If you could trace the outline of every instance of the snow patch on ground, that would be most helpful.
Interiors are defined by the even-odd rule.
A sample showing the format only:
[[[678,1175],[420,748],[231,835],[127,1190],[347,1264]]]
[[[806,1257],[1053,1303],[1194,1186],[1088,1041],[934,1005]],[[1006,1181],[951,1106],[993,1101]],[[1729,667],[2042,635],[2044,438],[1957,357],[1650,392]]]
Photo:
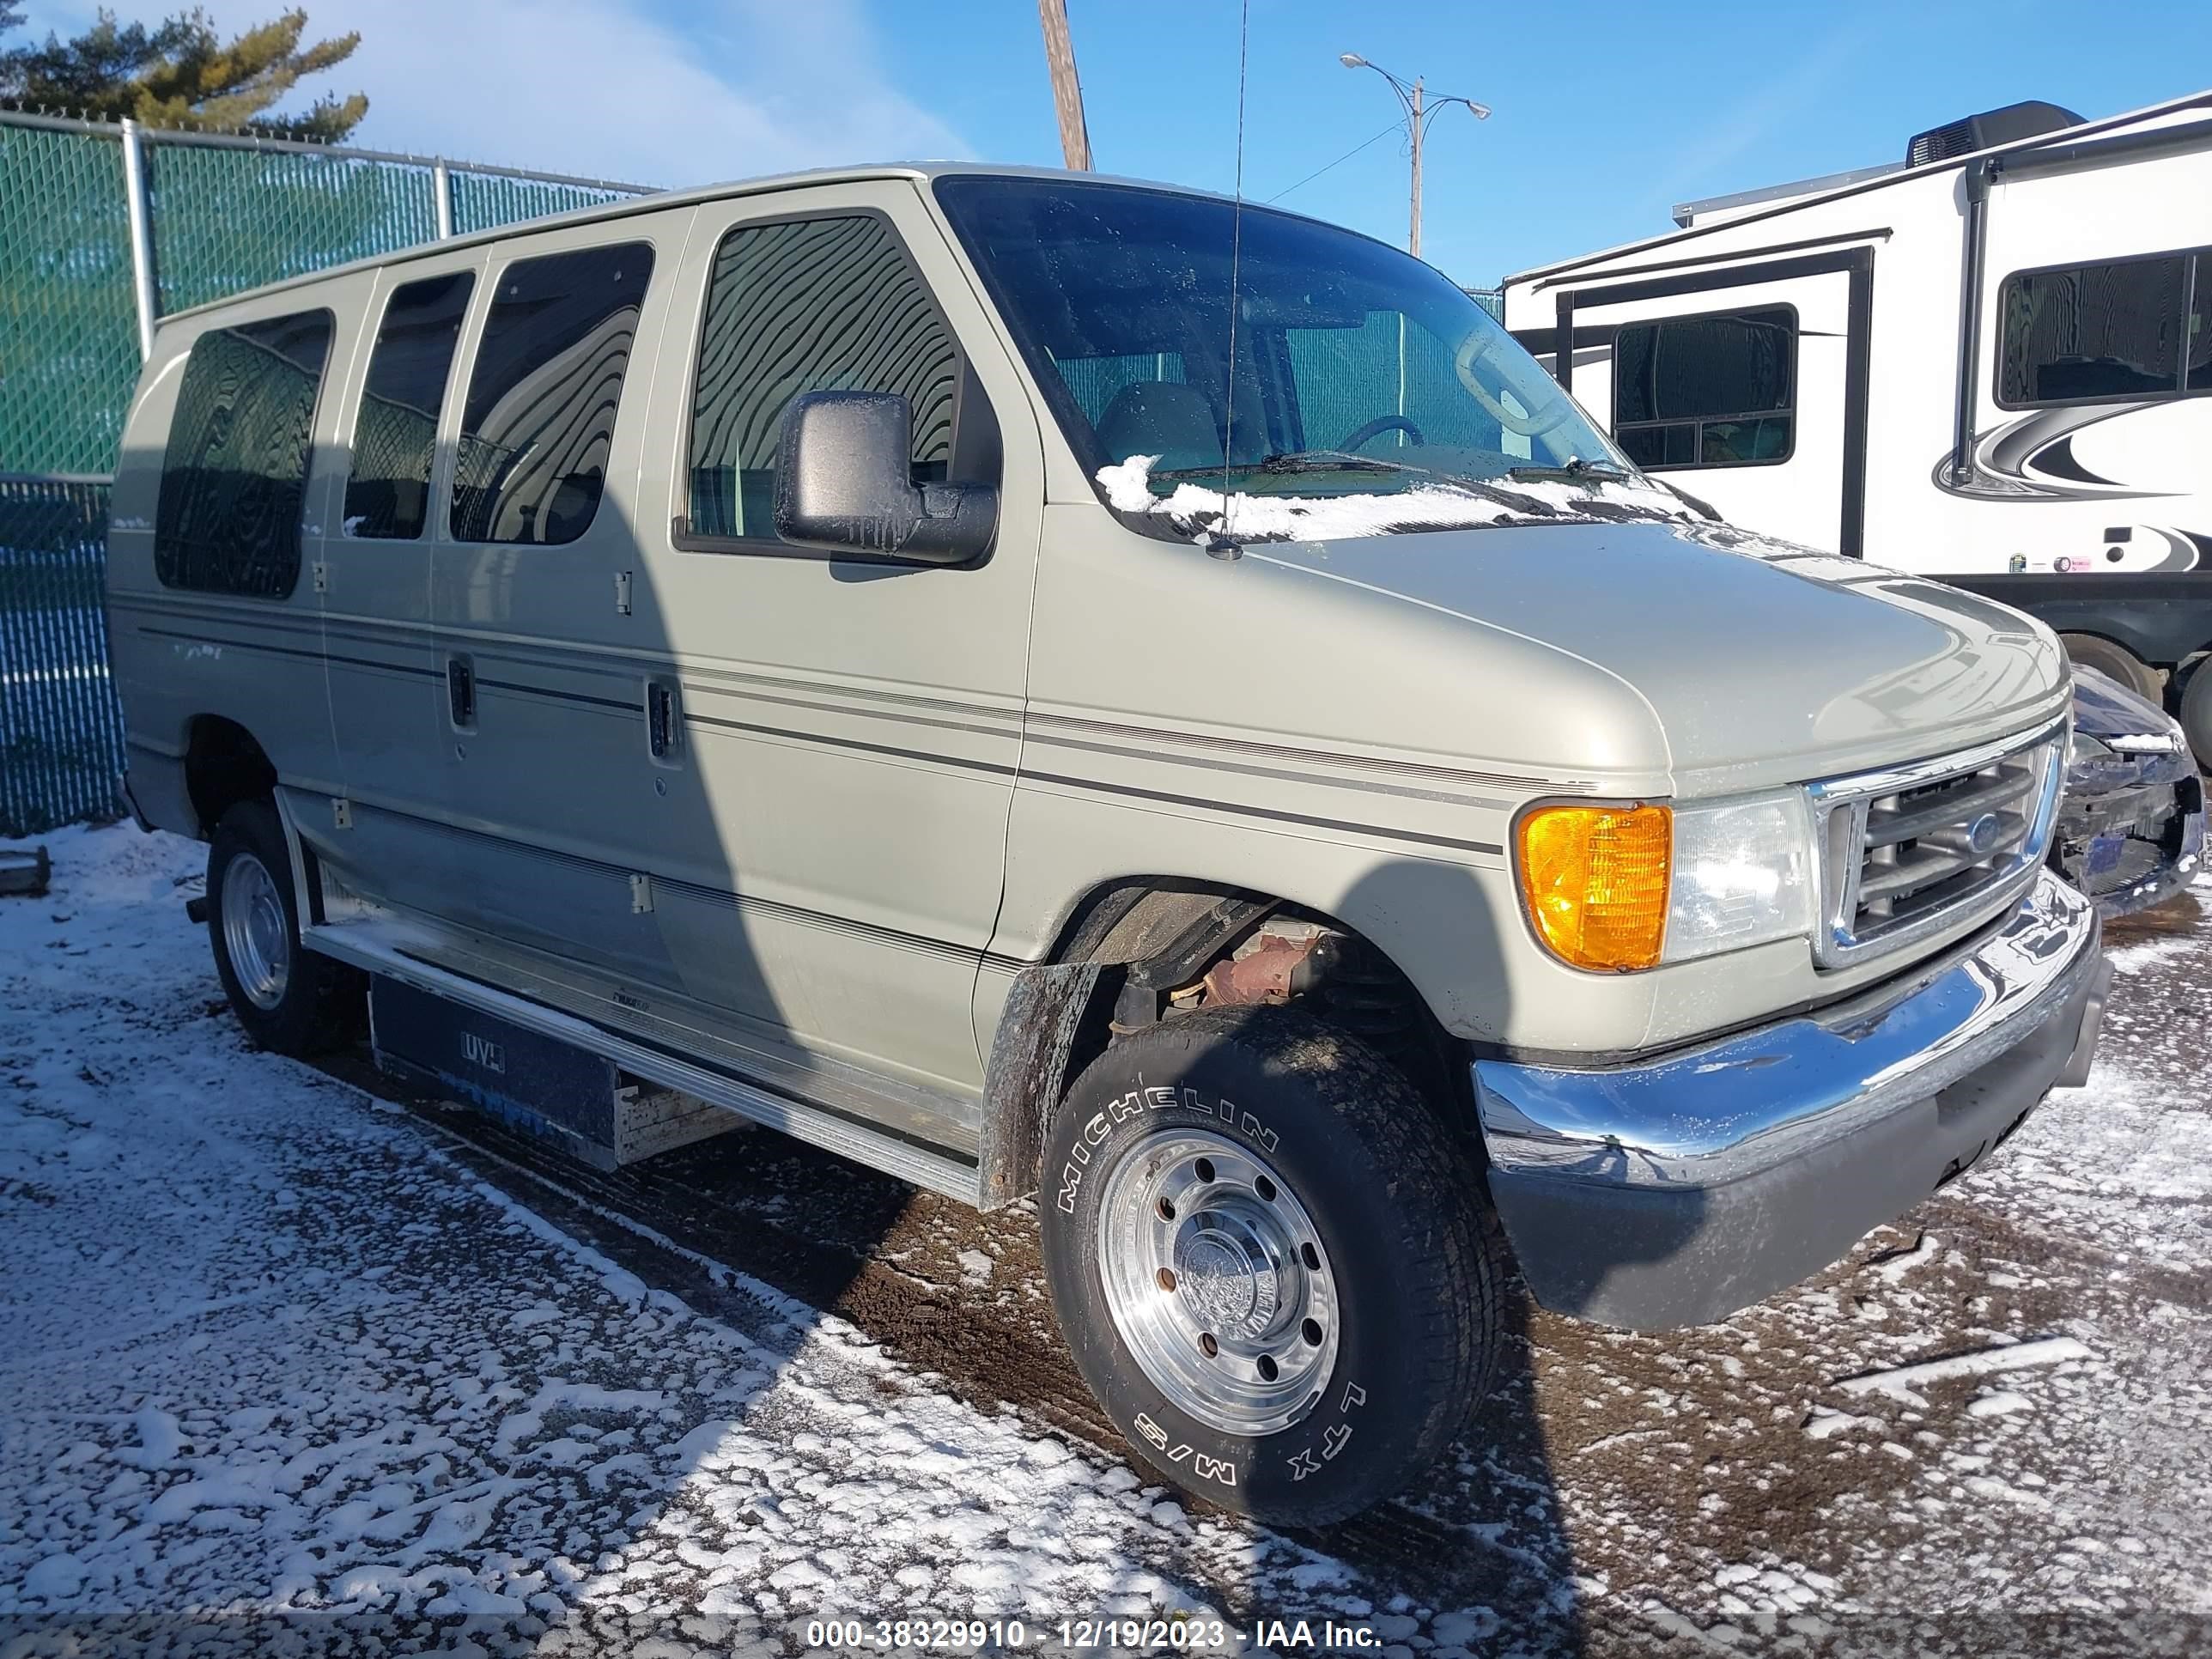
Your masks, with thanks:
[[[920,1385],[842,1322],[822,1321],[781,1343],[690,1310],[459,1167],[411,1121],[299,1065],[249,1051],[219,1001],[202,933],[181,915],[203,849],[124,828],[55,835],[56,886],[47,900],[0,905],[0,1613],[163,1618],[204,1608],[246,1649],[274,1644],[281,1623],[309,1613],[485,1620],[513,1646],[605,1617],[652,1627],[708,1609],[767,1629],[823,1613],[857,1616],[933,1604],[1042,1616],[1077,1607],[1148,1614],[1210,1605],[1187,1572],[1190,1524],[1121,1469]],[[789,1330],[789,1304],[763,1308],[758,1331]]]

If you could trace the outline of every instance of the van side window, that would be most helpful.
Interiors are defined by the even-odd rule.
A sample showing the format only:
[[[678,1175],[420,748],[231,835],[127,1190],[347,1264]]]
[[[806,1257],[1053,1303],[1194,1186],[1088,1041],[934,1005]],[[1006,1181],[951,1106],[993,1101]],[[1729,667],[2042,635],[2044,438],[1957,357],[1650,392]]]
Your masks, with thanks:
[[[1627,456],[1646,469],[1735,466],[1777,464],[1789,459],[1793,449],[1797,318],[1794,307],[1781,306],[1623,325],[1614,345],[1614,436]]]
[[[164,451],[156,512],[155,558],[157,580],[167,586],[270,597],[289,596],[296,584],[301,563],[301,518],[314,413],[335,321],[330,310],[319,309],[204,332],[190,349]]]
[[[940,482],[948,477],[961,374],[957,350],[923,283],[886,223],[872,215],[740,226],[726,235],[715,253],[706,303],[690,426],[689,532],[691,536],[772,540],[775,452],[784,411],[795,395],[818,390],[870,391],[905,395],[913,409],[912,469],[915,482]]]
[[[458,445],[450,524],[457,541],[554,545],[575,540],[591,526],[602,495],[619,398],[653,263],[649,244],[628,243],[519,260],[501,271],[473,364]]]
[[[393,290],[386,304],[369,363],[355,427],[343,518],[345,533],[360,538],[413,539],[421,537],[426,520],[436,430],[452,362],[475,280],[473,272],[459,271],[406,284]]]
[[[2157,399],[2212,390],[2212,252],[2199,251],[2015,273],[2002,284],[1999,303],[2000,354],[1996,401],[2007,409],[2112,399]]]

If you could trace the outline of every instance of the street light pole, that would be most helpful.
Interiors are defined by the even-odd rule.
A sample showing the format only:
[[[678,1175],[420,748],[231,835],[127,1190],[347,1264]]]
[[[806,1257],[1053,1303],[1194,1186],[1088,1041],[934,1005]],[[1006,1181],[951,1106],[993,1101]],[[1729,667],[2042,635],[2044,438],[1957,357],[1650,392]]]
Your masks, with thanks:
[[[1371,69],[1384,78],[1406,110],[1410,152],[1410,200],[1408,252],[1417,257],[1420,255],[1423,181],[1423,147],[1426,127],[1436,113],[1453,105],[1464,106],[1477,119],[1486,120],[1492,112],[1487,106],[1459,95],[1449,95],[1427,102],[1424,77],[1417,76],[1410,86],[1387,70],[1355,53],[1340,53],[1340,61],[1346,69]]]

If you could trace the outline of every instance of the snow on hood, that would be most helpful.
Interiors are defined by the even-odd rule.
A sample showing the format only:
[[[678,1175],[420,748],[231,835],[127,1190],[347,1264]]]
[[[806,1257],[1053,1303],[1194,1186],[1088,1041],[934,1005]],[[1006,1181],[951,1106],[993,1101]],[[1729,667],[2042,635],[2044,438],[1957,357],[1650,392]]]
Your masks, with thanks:
[[[1183,481],[1165,498],[1154,495],[1148,478],[1159,457],[1139,455],[1100,468],[1094,476],[1116,511],[1164,517],[1181,533],[1202,543],[1225,534],[1239,542],[1346,540],[1421,529],[1468,528],[1510,522],[1541,522],[1564,518],[1628,518],[1698,522],[1698,515],[1671,494],[1638,482],[1583,484],[1546,480],[1485,484],[1479,489],[1442,481],[1401,490],[1358,492],[1310,496],[1220,491]]]

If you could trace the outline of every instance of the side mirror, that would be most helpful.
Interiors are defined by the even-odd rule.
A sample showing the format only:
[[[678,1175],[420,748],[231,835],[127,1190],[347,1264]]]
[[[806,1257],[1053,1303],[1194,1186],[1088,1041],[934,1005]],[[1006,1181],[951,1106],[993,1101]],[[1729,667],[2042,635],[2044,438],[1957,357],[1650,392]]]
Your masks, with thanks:
[[[995,532],[999,492],[987,484],[914,484],[909,471],[912,416],[908,398],[897,394],[855,392],[816,392],[794,398],[784,416],[778,450],[773,518],[779,535],[790,543],[892,562],[937,566],[966,563],[988,551]]]

